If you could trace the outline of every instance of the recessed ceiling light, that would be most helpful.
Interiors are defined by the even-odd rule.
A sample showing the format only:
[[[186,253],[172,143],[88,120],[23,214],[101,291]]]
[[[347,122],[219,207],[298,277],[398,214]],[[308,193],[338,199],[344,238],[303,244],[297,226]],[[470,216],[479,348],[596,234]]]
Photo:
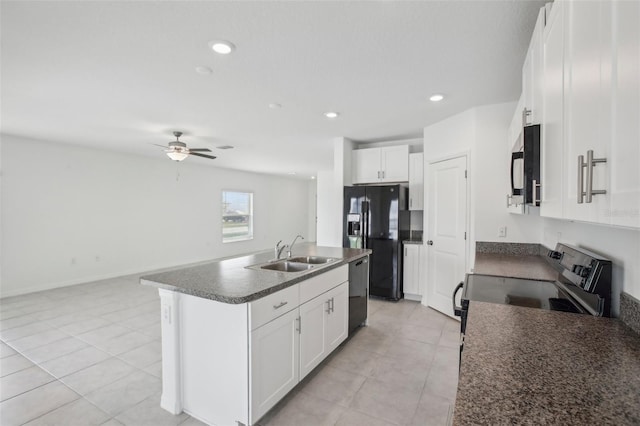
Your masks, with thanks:
[[[315,176],[311,176],[311,179],[314,180],[317,178]]]
[[[235,48],[234,44],[228,41],[224,40],[215,40],[208,43],[210,47],[216,53],[225,55],[231,53]]]
[[[433,102],[438,102],[444,99],[444,96],[441,94],[434,94],[428,99]]]
[[[329,111],[324,113],[325,117],[332,119],[334,119],[338,117],[339,115],[339,113],[337,112]]]
[[[195,68],[196,72],[202,75],[209,75],[213,73],[213,71],[211,68],[204,66],[199,66]]]
[[[282,108],[282,105],[278,103],[271,103],[267,106],[271,109],[278,109]]]

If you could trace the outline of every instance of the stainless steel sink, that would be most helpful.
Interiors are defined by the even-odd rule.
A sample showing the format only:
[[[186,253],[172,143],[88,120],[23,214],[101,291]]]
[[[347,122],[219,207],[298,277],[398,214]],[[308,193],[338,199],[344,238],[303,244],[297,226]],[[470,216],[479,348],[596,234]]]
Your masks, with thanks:
[[[306,256],[302,257],[296,257],[288,259],[289,262],[293,262],[300,263],[316,265],[317,264],[324,264],[332,262],[338,260],[334,258],[331,258],[319,256]]]
[[[313,265],[306,263],[297,263],[290,261],[280,262],[267,264],[260,267],[260,269],[272,270],[276,271],[285,272],[299,272],[308,270],[314,267]]]

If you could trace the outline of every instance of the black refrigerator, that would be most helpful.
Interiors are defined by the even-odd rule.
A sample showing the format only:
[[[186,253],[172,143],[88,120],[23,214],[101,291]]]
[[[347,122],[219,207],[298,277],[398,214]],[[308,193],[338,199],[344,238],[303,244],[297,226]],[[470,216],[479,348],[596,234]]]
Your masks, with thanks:
[[[387,186],[357,186],[344,188],[343,221],[343,247],[362,248],[367,248],[372,250],[369,266],[369,294],[393,300],[397,300],[403,297],[402,278],[402,239],[407,239],[410,231],[410,213],[407,209],[408,188],[397,185]]]

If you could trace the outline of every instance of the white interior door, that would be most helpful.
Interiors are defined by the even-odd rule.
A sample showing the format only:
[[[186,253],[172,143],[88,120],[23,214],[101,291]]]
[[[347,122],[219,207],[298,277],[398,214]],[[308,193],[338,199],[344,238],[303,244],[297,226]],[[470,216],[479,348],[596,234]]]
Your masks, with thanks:
[[[452,294],[457,284],[464,279],[466,268],[466,224],[467,210],[466,155],[452,159],[430,164],[429,169],[428,190],[428,213],[427,272],[427,289],[428,293],[427,302],[429,306],[448,315],[453,317]]]

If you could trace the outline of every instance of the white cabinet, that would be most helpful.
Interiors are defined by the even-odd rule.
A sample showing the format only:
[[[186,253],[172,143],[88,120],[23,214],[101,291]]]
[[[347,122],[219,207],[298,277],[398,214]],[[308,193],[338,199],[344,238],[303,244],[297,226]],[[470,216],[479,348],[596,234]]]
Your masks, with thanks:
[[[408,145],[362,149],[352,151],[352,156],[353,184],[373,183],[404,182],[408,181],[409,175],[409,156]]]
[[[403,273],[403,292],[406,299],[421,300],[422,291],[421,284],[421,252],[422,246],[418,244],[404,244]]]
[[[424,166],[424,157],[423,153],[411,153],[409,156],[409,210],[424,210],[424,172],[423,174]]]
[[[615,64],[612,75],[613,85],[613,131],[612,137],[613,143],[610,152],[610,194],[611,200],[610,215],[612,224],[640,228],[640,62],[640,1],[618,1],[614,9],[614,20],[617,24],[615,28],[614,39],[618,41],[613,60]]]
[[[544,46],[543,141],[542,154],[543,158],[541,215],[580,221],[640,228],[640,174],[638,164],[640,156],[638,119],[640,110],[640,69],[639,65],[640,47],[640,5],[636,2],[598,0],[586,2],[555,1],[545,35]]]
[[[546,8],[542,7],[539,12],[523,67],[522,76],[522,85],[523,107],[527,112],[523,118],[526,125],[541,123],[543,106],[542,98],[543,84],[543,44],[544,30],[546,19]]]
[[[564,131],[563,87],[565,78],[564,67],[564,2],[556,2],[552,9],[544,31],[543,62],[544,85],[543,90],[543,114],[541,150],[541,201],[540,212],[541,216],[563,218],[562,177]]]
[[[305,303],[300,306],[300,379],[302,379],[310,372],[346,338],[348,333],[348,283],[343,284]]]
[[[277,318],[251,332],[251,351],[250,355],[251,363],[250,385],[251,393],[251,418],[253,423],[260,419],[264,414],[299,383],[299,340],[300,336],[298,328],[299,321],[297,309],[288,313]]]

